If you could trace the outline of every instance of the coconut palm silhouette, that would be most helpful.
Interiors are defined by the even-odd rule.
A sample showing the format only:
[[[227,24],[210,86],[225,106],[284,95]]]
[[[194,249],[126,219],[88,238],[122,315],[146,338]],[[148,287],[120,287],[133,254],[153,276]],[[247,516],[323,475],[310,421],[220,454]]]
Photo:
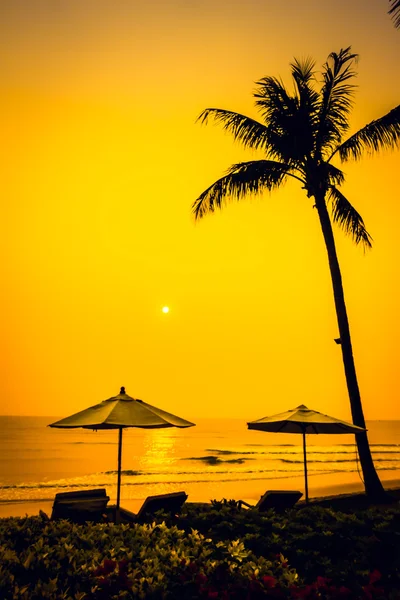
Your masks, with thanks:
[[[389,4],[390,8],[388,12],[392,17],[396,28],[400,28],[400,0],[389,0]]]
[[[346,380],[354,424],[365,428],[365,422],[355,367],[341,275],[335,244],[331,220],[351,236],[355,243],[370,248],[372,240],[365,227],[362,217],[343,194],[339,187],[344,183],[344,173],[331,163],[334,157],[344,161],[360,159],[364,151],[371,154],[383,149],[392,149],[400,145],[400,106],[365,126],[356,133],[343,140],[349,129],[349,114],[353,104],[354,85],[350,82],[356,74],[353,68],[358,58],[349,47],[330,54],[322,69],[322,83],[316,86],[315,62],[309,59],[304,61],[295,60],[290,66],[295,90],[291,94],[277,77],[266,77],[258,81],[254,95],[263,123],[238,113],[222,109],[206,108],[197,119],[205,124],[212,118],[247,148],[262,150],[267,158],[232,165],[225,176],[216,181],[199,196],[192,206],[195,218],[199,219],[223,206],[228,199],[240,200],[249,194],[278,189],[289,177],[299,181],[317,210],[328,256]],[[356,437],[366,493],[376,499],[382,498],[385,494],[374,466],[366,433],[360,433]]]

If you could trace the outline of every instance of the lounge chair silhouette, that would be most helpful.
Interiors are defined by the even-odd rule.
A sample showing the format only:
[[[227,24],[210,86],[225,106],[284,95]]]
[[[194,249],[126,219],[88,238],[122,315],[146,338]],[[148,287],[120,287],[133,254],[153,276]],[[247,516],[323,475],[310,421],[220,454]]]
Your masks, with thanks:
[[[141,522],[154,515],[158,511],[162,510],[168,513],[175,514],[180,511],[188,496],[185,492],[181,491],[182,492],[177,492],[157,495],[153,496],[148,496],[143,503],[138,513],[136,514],[123,508],[120,508],[117,520],[121,522]],[[110,511],[116,510],[116,507],[108,507]]]
[[[83,523],[86,521],[94,521],[98,522],[104,520],[104,516],[109,498],[106,494],[106,489],[95,489],[93,490],[85,490],[81,491],[57,493],[53,505],[51,519],[68,519],[77,523]]]
[[[294,506],[303,494],[299,491],[289,490],[269,490],[262,496],[256,505],[251,505],[242,500],[237,501],[240,509],[243,505],[252,509],[256,509],[261,512],[271,509],[273,509],[277,512],[281,512]]]

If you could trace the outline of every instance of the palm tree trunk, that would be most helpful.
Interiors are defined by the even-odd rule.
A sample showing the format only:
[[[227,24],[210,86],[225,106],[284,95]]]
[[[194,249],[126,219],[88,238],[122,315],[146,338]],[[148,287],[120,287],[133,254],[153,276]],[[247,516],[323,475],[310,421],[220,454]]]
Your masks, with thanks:
[[[342,280],[331,223],[323,193],[315,199],[321,226],[327,251],[333,289],[336,312],[339,330],[344,367],[353,421],[355,425],[365,428],[365,422],[355,367],[348,319],[344,296]],[[366,494],[375,500],[383,500],[386,496],[384,489],[376,471],[372,458],[368,440],[367,432],[356,434],[356,439],[364,480]]]

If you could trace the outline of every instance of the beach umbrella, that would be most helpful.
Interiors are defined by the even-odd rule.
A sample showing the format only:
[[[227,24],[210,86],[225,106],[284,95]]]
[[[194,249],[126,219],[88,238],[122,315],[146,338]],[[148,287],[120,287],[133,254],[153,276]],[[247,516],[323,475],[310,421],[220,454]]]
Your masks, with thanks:
[[[184,428],[196,425],[138,399],[133,398],[125,393],[125,388],[121,387],[120,393],[116,396],[103,401],[95,405],[49,425],[55,428],[82,428],[95,430],[106,429],[119,429],[118,458],[117,501],[117,509],[119,509],[120,503],[122,445],[122,433],[124,428],[133,427],[151,429],[174,427]]]
[[[258,430],[266,432],[285,433],[295,433],[302,434],[303,438],[304,471],[305,477],[305,484],[306,502],[308,502],[308,483],[307,470],[306,447],[306,434],[332,434],[359,433],[365,431],[365,429],[352,424],[318,412],[307,408],[305,405],[301,405],[294,409],[268,417],[265,417],[248,423],[248,428],[254,430]]]

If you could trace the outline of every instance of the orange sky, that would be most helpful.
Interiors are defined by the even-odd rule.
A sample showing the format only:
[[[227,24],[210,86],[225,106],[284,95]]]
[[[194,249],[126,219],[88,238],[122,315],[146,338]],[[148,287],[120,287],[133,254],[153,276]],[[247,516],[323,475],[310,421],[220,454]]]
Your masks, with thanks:
[[[252,95],[255,81],[268,74],[288,78],[291,58],[313,56],[320,66],[330,52],[351,45],[360,56],[357,98],[352,122],[355,129],[399,104],[400,81],[398,63],[400,37],[386,12],[388,3],[377,0],[242,1],[212,0],[3,0],[0,26],[2,153],[1,284],[2,340],[0,414],[68,415],[113,395],[124,385],[129,394],[187,418],[229,416],[251,420],[302,404],[344,418],[350,418],[340,350],[333,340],[337,332],[328,266],[319,225],[312,203],[298,186],[289,184],[279,192],[235,205],[194,225],[190,212],[191,202],[232,163],[252,158],[217,127],[202,127],[194,121],[204,107],[217,106],[256,116]],[[400,217],[397,152],[343,167],[347,176],[346,194],[363,216],[374,239],[374,249],[366,255],[338,230],[337,243],[342,267],[356,362],[366,418],[400,418],[398,352],[400,295],[398,225]],[[168,316],[160,312],[163,305],[171,306]]]

